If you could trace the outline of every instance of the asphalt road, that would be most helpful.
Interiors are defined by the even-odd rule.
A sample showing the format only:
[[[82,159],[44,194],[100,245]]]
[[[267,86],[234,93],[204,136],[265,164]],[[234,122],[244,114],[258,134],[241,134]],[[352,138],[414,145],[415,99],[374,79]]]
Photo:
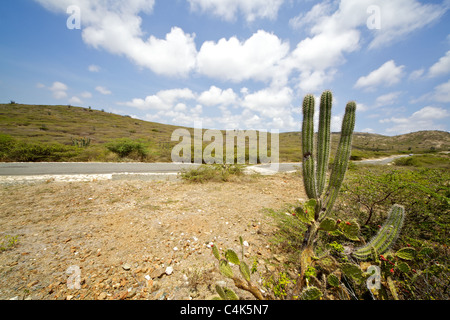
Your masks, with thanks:
[[[26,176],[49,175],[66,175],[89,174],[109,174],[132,173],[174,173],[178,172],[183,168],[192,168],[199,165],[197,164],[165,163],[99,163],[91,162],[87,163],[79,162],[41,162],[37,163],[0,163],[0,176]],[[264,164],[252,166],[257,172],[265,173],[284,172],[294,171],[301,167],[301,163],[280,163],[278,164]],[[401,155],[382,159],[372,160],[365,160],[354,163],[379,164],[386,164],[399,157],[403,157],[408,155]]]

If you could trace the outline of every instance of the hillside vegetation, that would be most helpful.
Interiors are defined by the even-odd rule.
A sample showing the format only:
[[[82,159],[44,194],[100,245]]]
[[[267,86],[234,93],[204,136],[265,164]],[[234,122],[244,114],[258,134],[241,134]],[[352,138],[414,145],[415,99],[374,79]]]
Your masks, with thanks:
[[[174,130],[181,127],[145,121],[93,109],[64,105],[49,106],[45,105],[25,105],[24,104],[0,104],[0,161],[130,161],[163,162],[171,161],[171,150],[179,141],[171,141],[171,136]],[[439,131],[422,131],[393,137],[364,133],[355,133],[353,140],[352,160],[381,157],[392,154],[407,153],[426,153],[450,150],[450,133]],[[280,162],[301,162],[301,132],[288,132],[279,134],[280,148]],[[332,144],[336,145],[340,133],[332,133]],[[192,139],[195,131],[191,128],[184,128],[190,131]],[[271,137],[269,132],[268,139],[268,148],[270,148]],[[207,146],[210,142],[204,142],[203,147]]]

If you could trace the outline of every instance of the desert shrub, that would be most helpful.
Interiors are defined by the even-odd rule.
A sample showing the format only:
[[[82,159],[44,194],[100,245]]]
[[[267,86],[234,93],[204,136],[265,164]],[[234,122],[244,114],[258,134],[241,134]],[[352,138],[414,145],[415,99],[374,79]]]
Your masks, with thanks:
[[[0,160],[2,160],[6,158],[9,153],[16,143],[14,139],[10,136],[5,134],[0,134]]]
[[[196,168],[192,169],[185,169],[181,170],[180,175],[182,180],[190,182],[195,182],[200,183],[208,181],[228,181],[234,177],[243,175],[244,166],[236,164],[212,164],[210,165],[201,165]]]
[[[398,166],[419,166],[419,162],[418,162],[417,158],[413,157],[402,157],[404,158],[399,158],[394,161],[394,164]]]
[[[119,157],[123,158],[127,157],[132,158],[141,159],[145,158],[148,154],[148,150],[142,142],[136,141],[126,138],[120,138],[122,139],[117,139],[106,144],[106,148],[112,152],[117,154]]]
[[[69,159],[74,157],[80,152],[78,148],[70,146],[66,146],[61,144],[40,144],[19,142],[10,150],[6,156],[7,160],[14,161],[27,162],[50,161],[61,161]]]

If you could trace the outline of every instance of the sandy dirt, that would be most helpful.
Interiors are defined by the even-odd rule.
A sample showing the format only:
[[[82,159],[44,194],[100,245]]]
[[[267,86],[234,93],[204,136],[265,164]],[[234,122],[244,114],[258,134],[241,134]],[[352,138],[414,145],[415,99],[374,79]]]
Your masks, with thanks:
[[[301,178],[293,174],[279,174],[257,178],[247,177],[240,181],[222,183],[214,182],[195,184],[178,181],[125,181],[58,182],[54,181],[0,187],[0,239],[10,236],[17,236],[17,244],[0,253],[0,299],[90,299],[177,299],[207,299],[216,294],[214,288],[216,281],[225,281],[227,286],[234,288],[233,283],[218,272],[217,263],[208,245],[211,241],[221,249],[233,249],[240,253],[239,235],[248,243],[246,250],[246,261],[250,265],[256,257],[259,271],[252,275],[252,281],[258,282],[275,261],[276,249],[268,244],[275,228],[271,217],[264,213],[264,208],[280,209],[305,197]],[[243,299],[253,298],[248,293],[236,290]]]

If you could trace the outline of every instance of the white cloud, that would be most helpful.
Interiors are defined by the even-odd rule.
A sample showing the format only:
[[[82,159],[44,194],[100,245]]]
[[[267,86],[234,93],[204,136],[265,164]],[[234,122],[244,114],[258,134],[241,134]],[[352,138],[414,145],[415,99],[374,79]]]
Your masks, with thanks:
[[[297,16],[289,20],[289,25],[294,29],[300,29],[304,27],[315,25],[318,20],[325,18],[330,15],[335,8],[335,4],[329,1],[325,1],[314,5],[310,11],[306,13],[301,13]]]
[[[104,95],[110,95],[112,92],[106,88],[102,86],[97,86],[95,89],[95,90]]]
[[[251,22],[259,18],[276,19],[278,11],[284,0],[187,0],[190,4],[191,10],[196,11],[209,12],[227,21],[234,21],[239,11],[244,15],[247,22]]]
[[[66,14],[66,10],[69,5],[76,5],[80,8],[82,15],[82,37],[84,42],[92,47],[104,49],[114,54],[126,56],[137,65],[151,69],[154,73],[170,76],[184,76],[195,67],[196,50],[194,40],[195,35],[185,34],[179,27],[173,27],[164,39],[159,39],[151,35],[147,40],[143,39],[144,33],[141,29],[142,19],[139,14],[151,14],[153,9],[154,0],[137,0],[125,1],[111,0],[107,1],[99,0],[86,1],[82,0],[36,0],[49,10]]]
[[[235,37],[228,39],[222,38],[218,42],[208,41],[204,42],[198,54],[197,61],[197,71],[204,75],[214,78],[238,82],[251,79],[259,81],[264,81],[272,79],[279,74],[278,70],[280,61],[289,53],[289,44],[281,40],[275,35],[262,30],[259,30],[248,39],[242,42]]]
[[[67,97],[67,93],[66,92],[68,89],[67,85],[61,82],[55,81],[49,89],[53,93],[53,97],[56,99],[63,99]]]
[[[424,74],[425,70],[424,68],[420,68],[422,69],[415,70],[412,72],[411,73],[409,77],[410,80],[416,80],[418,79]]]
[[[445,130],[446,126],[435,122],[450,117],[450,112],[447,110],[442,108],[431,106],[427,106],[415,112],[409,117],[394,117],[380,120],[379,123],[393,123],[394,126],[386,129],[386,133],[393,133],[400,134],[423,130]]]
[[[418,30],[435,22],[443,16],[449,7],[447,3],[439,4],[423,4],[415,0],[366,0],[357,2],[366,5],[366,9],[370,5],[377,5],[380,7],[381,29],[374,31],[374,40],[370,43],[369,48],[377,48],[389,45],[393,42],[401,40]],[[348,0],[349,8],[353,1]]]
[[[292,89],[288,87],[285,87],[280,89],[266,88],[253,93],[247,94],[242,98],[241,105],[245,108],[258,113],[264,117],[273,118],[278,117],[282,117],[288,113],[288,109],[291,105],[293,98],[293,93]]]
[[[447,51],[446,55],[440,58],[438,62],[431,66],[428,72],[428,76],[431,77],[435,77],[449,73],[450,73],[450,50],[448,51]]]
[[[437,86],[433,89],[435,89],[433,95],[434,100],[439,101],[437,102],[442,102],[447,103],[445,102],[450,102],[450,80],[447,82]]]
[[[298,121],[291,116],[294,112],[292,107],[293,91],[290,87],[276,88],[269,87],[252,93],[246,88],[241,88],[240,93],[236,93],[230,88],[225,90],[212,85],[209,90],[204,91],[199,94],[187,89],[176,89],[160,91],[143,99],[136,98],[124,103],[118,104],[145,110],[154,110],[154,113],[145,115],[145,120],[182,125],[193,126],[195,121],[202,121],[203,127],[215,128],[244,129],[251,128],[258,129],[271,128],[283,130],[298,130]],[[221,115],[210,116],[203,113],[203,106],[217,109]]]
[[[143,110],[170,110],[178,106],[178,111],[182,111],[179,109],[185,109],[182,105],[178,105],[180,103],[180,100],[191,100],[196,98],[195,94],[189,89],[186,88],[182,89],[177,89],[163,90],[153,95],[148,96],[144,99],[138,98],[133,99],[129,102],[119,103],[130,107],[134,107]]]
[[[48,88],[52,91],[64,91],[68,90],[68,89],[67,85],[61,82],[57,82],[59,81],[53,83],[52,87]]]
[[[403,93],[399,91],[395,92],[393,92],[377,97],[376,102],[376,107],[391,105],[395,103],[398,99],[398,97]]]
[[[235,104],[238,98],[235,92],[231,88],[223,90],[215,86],[211,86],[209,90],[201,93],[197,100],[202,104],[207,106],[220,105],[228,105]]]
[[[365,88],[370,90],[375,88],[381,85],[387,86],[391,86],[398,83],[402,79],[404,66],[396,66],[394,60],[390,60],[385,63],[379,68],[373,71],[366,76],[360,77],[357,81],[354,86],[356,88]]]
[[[448,5],[424,5],[415,0],[343,0],[339,1],[325,1],[313,6],[309,12],[300,14],[289,21],[292,28],[305,28],[312,35],[301,41],[286,62],[289,70],[300,70],[300,88],[305,91],[316,91],[333,78],[335,68],[345,62],[344,54],[356,51],[360,48],[361,30],[367,30],[367,23],[369,16],[367,10],[369,6],[374,5],[380,8],[381,29],[371,32],[372,40],[369,39],[369,48],[371,49],[385,46],[393,42],[402,40],[411,33],[430,24],[440,18],[447,9]],[[397,81],[398,75],[394,75],[393,82]],[[358,85],[364,86],[363,78]],[[315,85],[309,79],[312,75]]]
[[[93,72],[99,72],[101,68],[99,66],[95,65],[89,65],[88,67],[88,71]]]
[[[69,99],[69,102],[73,104],[81,104],[82,102],[83,101],[79,98],[75,96],[73,96],[73,97]]]

